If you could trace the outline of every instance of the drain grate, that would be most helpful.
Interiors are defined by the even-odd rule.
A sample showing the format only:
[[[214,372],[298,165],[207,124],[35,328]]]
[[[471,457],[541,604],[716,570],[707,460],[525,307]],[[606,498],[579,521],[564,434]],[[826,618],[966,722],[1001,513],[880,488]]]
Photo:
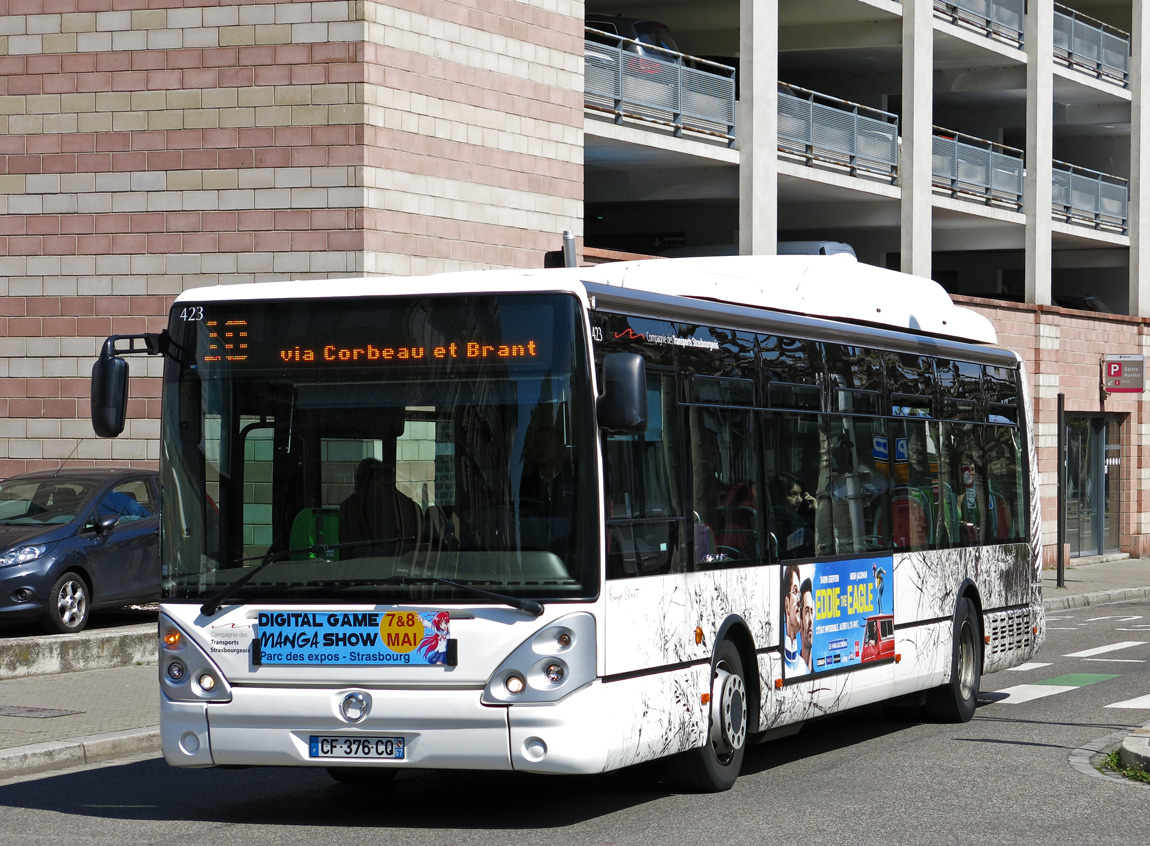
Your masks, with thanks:
[[[81,714],[85,712],[80,711],[42,708],[26,706],[10,706],[0,705],[0,716],[35,718],[47,718]]]

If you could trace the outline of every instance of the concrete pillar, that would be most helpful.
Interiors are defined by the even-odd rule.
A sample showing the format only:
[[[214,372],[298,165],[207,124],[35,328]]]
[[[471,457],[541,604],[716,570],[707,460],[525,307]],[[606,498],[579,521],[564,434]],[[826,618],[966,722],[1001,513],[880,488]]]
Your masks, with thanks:
[[[1150,212],[1150,109],[1146,108],[1145,98],[1150,94],[1150,87],[1145,84],[1143,75],[1149,58],[1147,40],[1150,36],[1150,19],[1143,0],[1133,0],[1132,7],[1130,88],[1132,97],[1131,108],[1131,137],[1129,197],[1129,313],[1136,316],[1150,316],[1150,227],[1141,226],[1141,218]]]
[[[778,8],[776,3],[759,0],[740,0],[740,99],[736,131],[740,160],[739,250],[741,254],[775,254],[777,247],[777,214],[778,38]]]
[[[1025,279],[1025,302],[1051,305],[1052,190],[1053,78],[1053,4],[1048,2],[1028,2],[1025,18],[1025,49],[1027,56],[1026,83],[1026,135],[1024,195],[1026,272]]]
[[[902,99],[903,107],[900,125],[901,142],[899,169],[901,188],[901,271],[930,278],[931,271],[932,245],[933,27],[933,0],[906,0],[902,5],[903,10]]]

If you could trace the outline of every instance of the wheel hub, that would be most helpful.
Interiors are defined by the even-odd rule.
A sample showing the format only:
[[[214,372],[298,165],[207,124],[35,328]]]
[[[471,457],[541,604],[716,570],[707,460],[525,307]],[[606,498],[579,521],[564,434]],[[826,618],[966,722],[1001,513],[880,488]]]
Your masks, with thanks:
[[[726,756],[744,747],[747,731],[746,696],[745,685],[741,677],[730,673],[721,666],[717,671],[712,686],[711,709],[711,740],[716,753],[721,756]]]

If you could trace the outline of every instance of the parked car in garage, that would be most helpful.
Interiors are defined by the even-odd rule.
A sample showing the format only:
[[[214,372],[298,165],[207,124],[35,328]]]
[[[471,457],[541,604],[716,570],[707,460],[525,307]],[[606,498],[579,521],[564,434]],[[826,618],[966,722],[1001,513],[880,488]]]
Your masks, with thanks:
[[[129,468],[84,468],[71,470],[43,471],[12,477],[0,483],[0,623],[39,619],[49,631],[59,633],[78,632],[87,626],[92,610],[158,601],[160,592],[159,533],[160,489],[156,472]]]

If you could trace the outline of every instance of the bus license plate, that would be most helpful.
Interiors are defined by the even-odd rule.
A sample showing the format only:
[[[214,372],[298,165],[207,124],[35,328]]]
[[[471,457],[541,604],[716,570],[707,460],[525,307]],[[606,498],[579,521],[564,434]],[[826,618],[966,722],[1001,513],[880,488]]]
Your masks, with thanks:
[[[333,736],[310,736],[310,758],[363,759],[405,759],[405,742],[403,737],[381,737],[375,736],[355,737]]]

